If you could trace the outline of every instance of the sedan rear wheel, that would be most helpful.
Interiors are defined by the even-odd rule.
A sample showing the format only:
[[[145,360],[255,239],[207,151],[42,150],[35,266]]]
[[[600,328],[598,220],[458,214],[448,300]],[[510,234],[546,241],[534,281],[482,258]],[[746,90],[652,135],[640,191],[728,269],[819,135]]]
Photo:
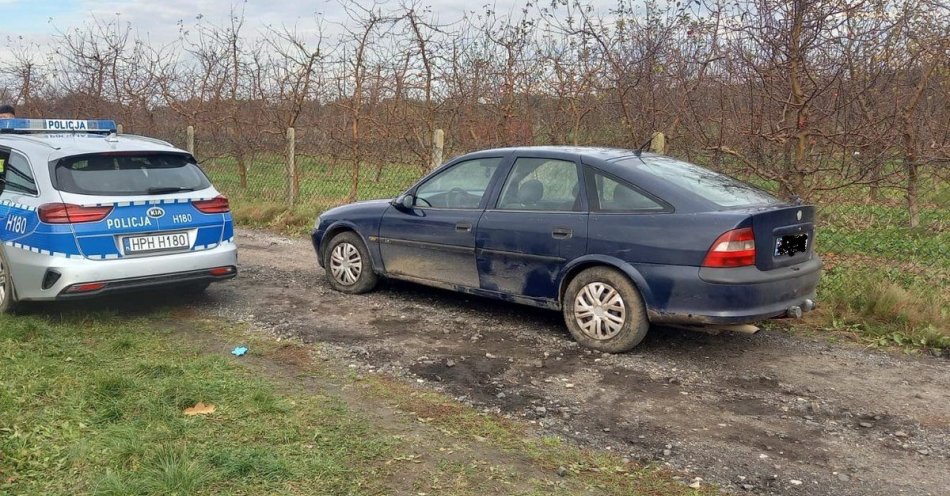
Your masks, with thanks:
[[[334,289],[347,293],[356,294],[368,292],[376,286],[378,278],[373,271],[372,264],[367,250],[361,239],[356,233],[349,231],[333,237],[327,247],[325,264],[329,282]]]
[[[568,286],[562,302],[565,321],[573,337],[581,344],[590,348],[612,353],[625,351],[634,347],[644,339],[649,328],[649,324],[640,294],[627,277],[616,270],[604,267],[595,267],[584,271],[577,275]]]
[[[17,304],[15,293],[13,285],[12,277],[9,271],[9,265],[1,250],[0,253],[0,313],[12,313],[16,310]]]

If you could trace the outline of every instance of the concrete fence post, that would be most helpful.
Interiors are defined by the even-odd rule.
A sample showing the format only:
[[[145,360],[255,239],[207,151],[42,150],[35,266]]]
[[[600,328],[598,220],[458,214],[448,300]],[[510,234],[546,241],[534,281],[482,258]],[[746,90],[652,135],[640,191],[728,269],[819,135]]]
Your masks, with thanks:
[[[186,132],[186,149],[190,154],[195,155],[195,131],[194,126],[188,125]]]
[[[441,129],[437,129],[433,131],[432,142],[432,149],[430,170],[434,170],[442,164],[444,149],[444,131]]]
[[[291,126],[287,131],[286,137],[287,141],[287,163],[288,185],[288,192],[287,197],[288,203],[291,207],[296,203],[299,192],[299,184],[295,156],[295,129]]]
[[[665,136],[662,132],[655,132],[651,140],[649,150],[654,153],[661,154],[665,154],[666,149]]]

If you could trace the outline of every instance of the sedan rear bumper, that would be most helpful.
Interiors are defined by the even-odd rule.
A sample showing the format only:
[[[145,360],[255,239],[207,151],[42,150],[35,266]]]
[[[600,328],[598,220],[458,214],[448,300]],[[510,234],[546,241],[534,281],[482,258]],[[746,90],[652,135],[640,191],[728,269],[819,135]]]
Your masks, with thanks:
[[[679,266],[665,266],[657,265],[636,267],[650,284],[651,301],[647,301],[648,313],[652,323],[701,324],[736,324],[756,322],[811,310],[814,306],[821,265],[817,257],[812,260],[790,267],[761,272],[754,267],[719,269]]]

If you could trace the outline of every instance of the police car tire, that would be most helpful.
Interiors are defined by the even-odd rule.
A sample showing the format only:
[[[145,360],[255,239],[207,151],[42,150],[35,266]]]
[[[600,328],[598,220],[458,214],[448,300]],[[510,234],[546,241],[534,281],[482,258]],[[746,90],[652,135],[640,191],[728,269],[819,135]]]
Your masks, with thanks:
[[[618,353],[630,350],[636,346],[645,338],[650,326],[641,295],[632,282],[622,273],[614,269],[606,267],[595,267],[583,271],[571,280],[562,299],[562,311],[566,325],[576,341],[586,347],[608,353]],[[578,322],[575,313],[575,302],[581,292],[590,284],[604,284],[616,290],[622,300],[624,311],[624,319],[619,331],[613,336],[603,339],[596,339],[588,335]]]
[[[368,250],[359,235],[351,231],[347,231],[336,235],[330,240],[325,251],[324,265],[329,283],[337,291],[350,294],[360,294],[368,292],[374,289],[378,282],[378,276],[374,271]],[[360,258],[360,272],[354,283],[348,285],[340,282],[333,276],[331,267],[333,250],[344,242],[356,248]]]
[[[4,274],[6,275],[4,282],[4,297],[2,301],[0,301],[0,314],[8,314],[15,313],[19,306],[16,295],[11,274],[9,268],[10,267],[3,250],[0,248],[0,264],[2,264]]]

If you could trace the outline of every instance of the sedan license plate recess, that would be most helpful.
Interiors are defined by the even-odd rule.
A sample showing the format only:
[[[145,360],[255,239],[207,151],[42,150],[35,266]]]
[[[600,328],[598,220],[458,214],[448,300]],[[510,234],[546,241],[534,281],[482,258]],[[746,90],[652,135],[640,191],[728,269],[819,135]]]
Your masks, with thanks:
[[[121,242],[123,249],[124,255],[135,255],[187,250],[192,246],[187,231],[179,232],[157,234],[125,236],[121,238]]]
[[[808,240],[808,234],[797,234],[781,236],[776,242],[775,257],[783,256],[793,256],[799,253],[803,253],[807,250]]]

